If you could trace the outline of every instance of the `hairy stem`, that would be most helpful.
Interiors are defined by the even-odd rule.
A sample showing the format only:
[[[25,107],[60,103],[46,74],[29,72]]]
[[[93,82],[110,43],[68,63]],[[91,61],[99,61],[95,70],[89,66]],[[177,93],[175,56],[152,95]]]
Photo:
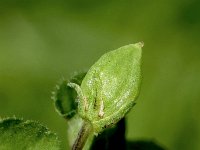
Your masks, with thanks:
[[[82,126],[78,134],[77,138],[74,143],[72,147],[72,150],[82,150],[90,134],[92,128],[90,123],[85,121],[84,121]]]

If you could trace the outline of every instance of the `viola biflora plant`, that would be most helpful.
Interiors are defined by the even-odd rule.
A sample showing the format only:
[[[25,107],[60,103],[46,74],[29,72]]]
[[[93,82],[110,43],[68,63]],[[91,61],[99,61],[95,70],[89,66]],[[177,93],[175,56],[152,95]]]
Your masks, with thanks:
[[[68,139],[71,149],[76,150],[82,150],[95,149],[96,146],[103,141],[100,147],[103,145],[112,145],[113,139],[114,138],[115,145],[117,145],[116,140],[118,140],[122,148],[125,148],[126,142],[124,142],[124,116],[130,111],[134,105],[139,93],[141,81],[141,62],[143,42],[124,46],[105,54],[91,67],[87,73],[76,73],[70,80],[64,80],[58,85],[57,85],[52,97],[54,101],[55,107],[58,114],[67,120],[68,126]],[[5,118],[0,121],[0,150],[10,150],[14,149],[21,150],[56,150],[60,149],[60,143],[57,136],[39,123],[34,121],[25,121],[21,119],[11,118]]]

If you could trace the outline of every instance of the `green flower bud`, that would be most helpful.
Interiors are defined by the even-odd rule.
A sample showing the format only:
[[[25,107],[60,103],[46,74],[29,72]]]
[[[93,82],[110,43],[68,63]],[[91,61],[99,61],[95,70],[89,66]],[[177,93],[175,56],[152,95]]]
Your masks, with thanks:
[[[78,112],[83,119],[88,120],[92,124],[94,132],[97,133],[101,132],[103,129],[108,127],[116,123],[125,116],[125,115],[133,106],[138,95],[140,86],[141,78],[141,63],[142,49],[143,43],[138,43],[125,46],[113,51],[107,53],[102,56],[90,69],[86,75],[82,82],[81,86],[80,88],[77,84],[71,83],[67,85],[75,88],[77,92],[79,97]]]

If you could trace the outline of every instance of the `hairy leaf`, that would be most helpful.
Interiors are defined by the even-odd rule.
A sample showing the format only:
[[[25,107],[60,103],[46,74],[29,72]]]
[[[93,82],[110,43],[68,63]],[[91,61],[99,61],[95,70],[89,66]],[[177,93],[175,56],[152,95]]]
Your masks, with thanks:
[[[84,72],[79,72],[74,74],[69,81],[65,80],[62,80],[60,84],[56,85],[55,92],[54,90],[52,98],[54,101],[55,107],[57,112],[63,117],[67,119],[69,119],[75,115],[77,106],[77,94],[75,90],[67,85],[70,82],[77,83],[75,84],[81,85],[81,83],[83,79],[84,78],[86,73]]]
[[[6,119],[0,120],[0,150],[59,150],[60,148],[58,139],[56,135],[48,130],[48,129],[37,122],[33,121],[25,121],[21,119],[12,118],[8,118]]]

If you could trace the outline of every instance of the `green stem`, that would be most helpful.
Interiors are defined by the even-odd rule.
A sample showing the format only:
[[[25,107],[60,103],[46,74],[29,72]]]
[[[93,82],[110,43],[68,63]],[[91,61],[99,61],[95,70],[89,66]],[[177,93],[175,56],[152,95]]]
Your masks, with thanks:
[[[92,127],[90,123],[85,121],[84,121],[82,126],[78,134],[77,138],[74,143],[72,147],[72,150],[82,150],[90,134]]]

